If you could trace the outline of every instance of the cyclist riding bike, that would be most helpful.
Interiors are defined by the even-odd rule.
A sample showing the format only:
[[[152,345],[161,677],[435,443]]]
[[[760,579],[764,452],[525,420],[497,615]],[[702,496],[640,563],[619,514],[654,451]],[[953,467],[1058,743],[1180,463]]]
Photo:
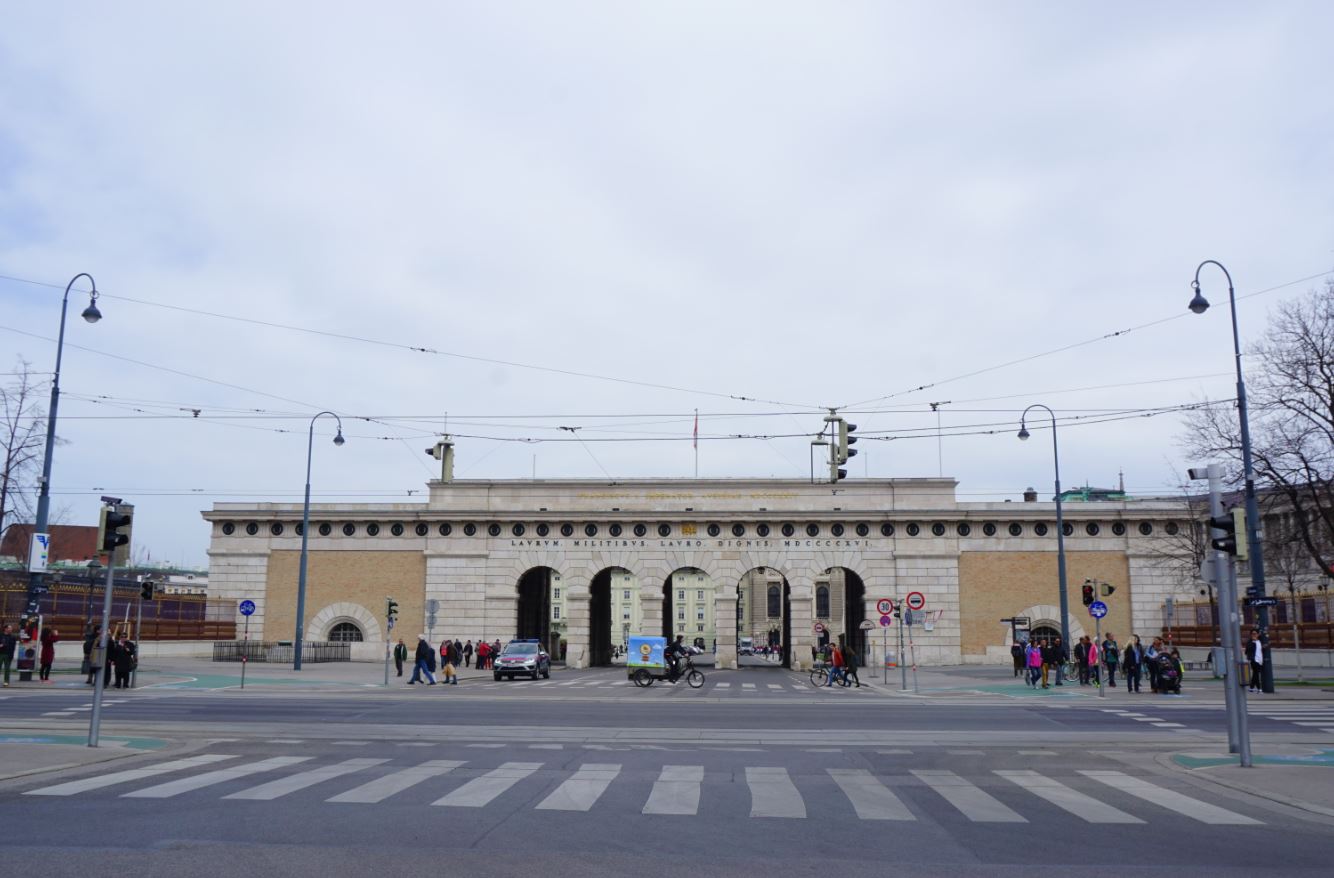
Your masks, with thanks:
[[[677,635],[676,640],[668,645],[664,651],[664,658],[668,661],[669,671],[669,681],[674,683],[679,678],[681,671],[681,658],[687,654],[687,650],[683,642],[684,635]]]

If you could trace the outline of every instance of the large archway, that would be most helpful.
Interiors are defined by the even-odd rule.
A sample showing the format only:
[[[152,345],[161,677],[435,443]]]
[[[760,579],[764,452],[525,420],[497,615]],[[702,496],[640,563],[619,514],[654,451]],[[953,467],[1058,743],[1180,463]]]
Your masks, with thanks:
[[[553,615],[553,577],[558,579],[559,575],[551,567],[535,567],[525,572],[517,582],[517,598],[516,639],[536,639],[546,646],[553,659],[558,660],[559,644],[552,650],[553,631],[552,627]]]
[[[619,567],[610,567],[598,572],[591,581],[589,599],[589,660],[591,666],[606,666],[623,662],[630,634],[638,631],[640,623],[639,602],[639,587],[637,579],[629,570]]]
[[[828,568],[816,582],[816,620],[827,629],[818,640],[837,643],[841,641],[861,658],[863,664],[867,663],[866,644],[866,631],[861,627],[866,618],[865,584],[860,575],[851,569],[844,567]]]
[[[738,668],[785,668],[791,666],[791,602],[790,586],[785,576],[774,568],[758,567],[744,572],[737,583],[737,656]]]
[[[694,566],[675,569],[666,580],[663,592],[663,609],[662,622],[663,636],[670,641],[679,635],[684,635],[685,643],[698,646],[711,654],[716,645],[717,633],[714,598],[715,584],[708,573]]]

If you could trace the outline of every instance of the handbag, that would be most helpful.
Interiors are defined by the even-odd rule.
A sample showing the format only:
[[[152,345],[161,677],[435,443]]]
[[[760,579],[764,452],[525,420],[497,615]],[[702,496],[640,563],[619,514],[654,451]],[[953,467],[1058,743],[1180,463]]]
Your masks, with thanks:
[[[80,674],[86,675],[91,672],[89,660],[86,655],[82,660]]]

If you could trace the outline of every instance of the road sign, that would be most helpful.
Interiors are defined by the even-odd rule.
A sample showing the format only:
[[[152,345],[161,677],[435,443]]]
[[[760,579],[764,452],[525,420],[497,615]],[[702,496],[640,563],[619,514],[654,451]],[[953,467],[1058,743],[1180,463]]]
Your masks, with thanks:
[[[1278,605],[1279,601],[1277,597],[1249,597],[1244,599],[1246,605],[1253,607],[1273,607]]]
[[[920,592],[915,591],[907,594],[905,602],[910,610],[920,610],[924,608],[926,603],[924,595]]]
[[[251,600],[246,599],[240,602],[238,609],[241,614],[247,617],[253,614],[256,609],[256,604]]]
[[[887,614],[880,616],[880,625],[886,627],[890,626],[893,622],[893,617]]]
[[[906,625],[911,626],[915,623],[916,617],[912,608],[905,611],[903,618],[903,623]]]
[[[882,598],[877,603],[877,611],[883,615],[891,613],[894,607],[892,600],[886,598]]]
[[[436,599],[428,599],[426,602],[426,610],[428,614],[436,614],[439,608],[439,601]]]
[[[819,634],[824,633],[825,627],[823,623],[816,621],[813,626],[814,633]]]
[[[1089,607],[1089,613],[1091,617],[1098,619],[1105,617],[1108,612],[1108,607],[1103,601],[1094,601]]]
[[[387,622],[387,629],[392,630],[395,626],[395,619],[392,617],[390,617]]]
[[[871,630],[876,627],[875,623],[874,623],[869,620],[863,620],[859,625],[859,630]]]

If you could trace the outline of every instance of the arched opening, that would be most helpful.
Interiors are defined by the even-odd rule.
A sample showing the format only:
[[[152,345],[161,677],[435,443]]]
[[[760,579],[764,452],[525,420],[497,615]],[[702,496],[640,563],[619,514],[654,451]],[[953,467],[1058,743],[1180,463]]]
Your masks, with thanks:
[[[690,567],[677,569],[666,580],[663,596],[663,635],[670,641],[683,634],[687,644],[698,646],[706,652],[711,652],[715,648],[717,627],[714,615],[714,584],[709,574],[697,568]]]
[[[1039,623],[1029,631],[1029,640],[1038,642],[1047,641],[1053,642],[1061,636],[1059,629],[1052,624],[1048,623]]]
[[[849,568],[835,567],[825,572],[831,596],[831,610],[825,629],[835,643],[842,636],[844,645],[860,656],[864,665],[868,660],[866,645],[866,633],[861,624],[866,620],[865,585],[859,574]]]
[[[340,621],[330,628],[326,639],[331,642],[364,642],[364,635],[362,629],[354,623],[349,621]]]
[[[553,630],[553,621],[558,625],[564,625],[563,599],[558,590],[559,574],[550,567],[537,567],[529,570],[520,577],[517,586],[518,596],[516,626],[516,638],[521,639],[537,639],[546,646],[554,662],[560,660],[559,639],[559,629]]]
[[[790,589],[786,578],[774,568],[760,567],[745,572],[739,579],[737,593],[737,644],[738,668],[786,667],[790,666]]]
[[[638,584],[637,578],[628,570],[618,567],[603,569],[593,577],[590,586],[589,610],[590,620],[590,666],[606,666],[624,662],[629,635],[638,632],[640,622]]]

